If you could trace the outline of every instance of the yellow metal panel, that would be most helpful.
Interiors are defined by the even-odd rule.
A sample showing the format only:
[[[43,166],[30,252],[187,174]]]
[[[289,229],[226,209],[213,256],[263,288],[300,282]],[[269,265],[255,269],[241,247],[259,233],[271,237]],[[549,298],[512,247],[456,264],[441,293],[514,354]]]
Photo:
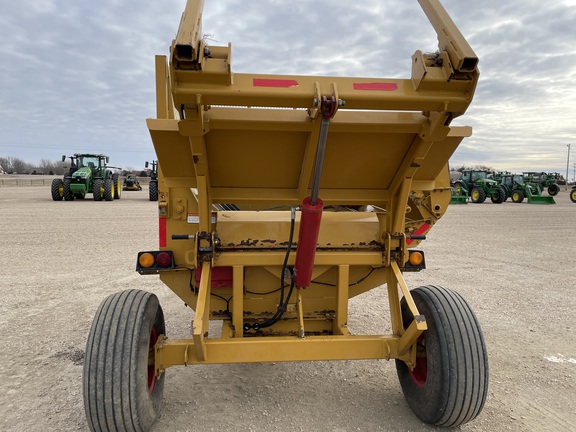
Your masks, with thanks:
[[[245,74],[231,74],[231,45],[207,48],[201,38],[202,0],[188,0],[173,46],[169,69],[163,57],[156,58],[157,118],[146,120],[159,162],[159,215],[165,224],[166,250],[173,251],[176,269],[161,272],[160,277],[195,312],[192,340],[159,342],[156,348],[157,370],[176,364],[381,358],[400,358],[413,367],[415,358],[415,341],[425,328],[399,268],[407,258],[407,247],[417,246],[421,239],[409,239],[413,233],[425,234],[445,212],[450,199],[448,161],[463,138],[471,135],[471,128],[450,126],[451,120],[467,111],[478,81],[477,57],[436,0],[419,0],[439,36],[439,52],[431,55],[418,50],[413,56],[409,79]],[[281,319],[264,330],[243,332],[244,324],[264,323],[278,311],[281,289],[286,290],[284,259],[290,269],[294,267],[298,235],[287,252],[290,229],[290,207],[301,206],[319,175],[319,195],[324,204],[310,287],[294,292]],[[347,329],[348,299],[386,283],[393,336],[350,336]],[[401,317],[399,285],[415,321],[406,329]],[[224,321],[222,340],[208,339],[208,319]],[[232,266],[232,279],[212,286],[212,275]],[[213,212],[213,204],[242,210]],[[327,115],[322,101],[335,101]],[[329,126],[327,136],[319,133],[321,122]],[[325,152],[316,152],[326,137]],[[377,213],[363,211],[373,205]],[[296,233],[300,224],[299,214],[295,221]],[[321,175],[313,167],[323,166]]]

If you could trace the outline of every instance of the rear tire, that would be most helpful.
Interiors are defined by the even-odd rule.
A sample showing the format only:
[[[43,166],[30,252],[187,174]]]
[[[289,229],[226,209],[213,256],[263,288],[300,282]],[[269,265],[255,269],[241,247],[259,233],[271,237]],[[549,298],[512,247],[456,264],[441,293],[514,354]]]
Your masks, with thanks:
[[[512,193],[512,201],[515,203],[522,203],[522,202],[524,199],[524,193],[520,190],[514,190]]]
[[[498,187],[496,191],[491,197],[492,204],[493,203],[498,204],[503,203],[506,199],[506,194],[505,190],[501,187]]]
[[[113,174],[112,178],[114,185],[114,199],[119,199],[121,198],[122,186],[121,181],[118,174]]]
[[[551,196],[555,196],[559,193],[560,189],[558,185],[556,184],[551,184],[548,188],[548,194]]]
[[[486,194],[484,190],[482,188],[478,187],[474,187],[471,192],[471,198],[473,203],[482,203],[484,202],[486,198]]]
[[[70,201],[74,200],[75,197],[73,193],[70,188],[70,180],[68,179],[64,179],[63,182],[63,196],[65,201]]]
[[[51,195],[53,200],[56,201],[61,201],[63,198],[63,183],[62,179],[55,179],[52,181],[51,188]]]
[[[576,189],[572,189],[570,194],[570,198],[572,202],[576,203]]]
[[[114,184],[112,179],[108,179],[104,181],[104,199],[107,201],[113,201],[115,193],[114,188]]]
[[[158,185],[157,181],[150,181],[149,188],[149,200],[152,201],[158,201]]]
[[[157,298],[154,294],[139,290],[128,290],[108,296],[101,304],[95,316],[88,338],[83,373],[83,393],[85,412],[89,427],[93,431],[149,431],[159,416],[163,393],[165,373],[158,380],[154,374],[153,349],[160,335],[165,334],[165,326],[163,313]]]
[[[99,180],[94,180],[93,185],[93,197],[94,201],[102,201],[102,200],[104,196],[103,184],[102,180],[97,179]]]
[[[418,340],[418,355],[415,369],[411,371],[403,361],[396,360],[397,372],[404,395],[410,407],[421,420],[427,423],[444,427],[451,427],[464,424],[472,420],[482,411],[488,391],[488,356],[482,332],[476,317],[467,302],[457,293],[439,286],[424,286],[416,289],[411,292],[419,312],[425,316],[428,328]],[[405,299],[402,299],[403,326],[407,327],[411,323],[410,314]]]

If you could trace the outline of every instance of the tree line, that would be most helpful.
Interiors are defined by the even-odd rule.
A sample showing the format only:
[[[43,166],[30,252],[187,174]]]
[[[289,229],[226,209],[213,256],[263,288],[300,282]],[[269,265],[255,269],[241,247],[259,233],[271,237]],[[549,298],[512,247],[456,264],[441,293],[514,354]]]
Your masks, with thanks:
[[[38,174],[63,175],[65,171],[65,163],[61,161],[53,161],[46,159],[42,159],[39,164],[32,164],[27,162],[22,159],[15,157],[0,157],[0,165],[7,174]]]
[[[20,174],[43,175],[63,175],[69,167],[69,159],[64,162],[60,160],[54,161],[47,159],[41,159],[38,164],[32,164],[16,157],[0,157],[0,166],[6,174]],[[148,177],[150,173],[146,170],[135,170],[129,167],[121,171],[121,175],[124,176],[130,174],[134,174],[140,177]]]

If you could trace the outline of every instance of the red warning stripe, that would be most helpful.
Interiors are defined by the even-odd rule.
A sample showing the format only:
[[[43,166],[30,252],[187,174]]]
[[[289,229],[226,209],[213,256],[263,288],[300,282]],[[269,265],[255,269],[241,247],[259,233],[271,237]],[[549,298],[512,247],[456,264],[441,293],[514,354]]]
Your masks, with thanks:
[[[392,91],[397,90],[398,87],[396,83],[385,83],[373,82],[371,83],[354,83],[352,87],[356,90],[365,90],[386,91]]]
[[[416,235],[420,235],[424,233],[428,230],[430,229],[431,225],[427,223],[425,223],[422,225],[411,234]],[[415,240],[411,239],[407,239],[405,243],[410,244]]]
[[[159,247],[162,248],[167,246],[167,219],[160,216],[159,221]]]
[[[299,85],[298,81],[294,80],[284,79],[265,79],[253,78],[253,86],[260,87],[268,87],[287,88]]]

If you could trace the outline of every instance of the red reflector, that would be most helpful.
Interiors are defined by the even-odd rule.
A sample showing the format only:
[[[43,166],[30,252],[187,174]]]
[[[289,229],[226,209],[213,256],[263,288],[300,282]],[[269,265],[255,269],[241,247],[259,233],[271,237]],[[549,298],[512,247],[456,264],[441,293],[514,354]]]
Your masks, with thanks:
[[[167,219],[165,218],[160,217],[159,220],[159,247],[161,248],[166,247],[167,242],[167,238],[166,229]]]
[[[262,87],[273,87],[288,88],[294,86],[298,86],[298,82],[296,80],[276,79],[263,79],[253,78],[253,86]]]
[[[165,252],[160,252],[156,257],[156,262],[157,266],[161,267],[166,268],[171,266],[172,260],[170,254],[169,254]]]
[[[356,90],[366,90],[387,91],[392,91],[397,90],[398,87],[396,83],[379,83],[375,82],[373,83],[354,83],[352,87]]]
[[[231,287],[233,283],[233,267],[213,267],[211,274],[211,288]],[[195,271],[195,279],[196,287],[199,286],[202,273],[202,268],[198,267]]]

